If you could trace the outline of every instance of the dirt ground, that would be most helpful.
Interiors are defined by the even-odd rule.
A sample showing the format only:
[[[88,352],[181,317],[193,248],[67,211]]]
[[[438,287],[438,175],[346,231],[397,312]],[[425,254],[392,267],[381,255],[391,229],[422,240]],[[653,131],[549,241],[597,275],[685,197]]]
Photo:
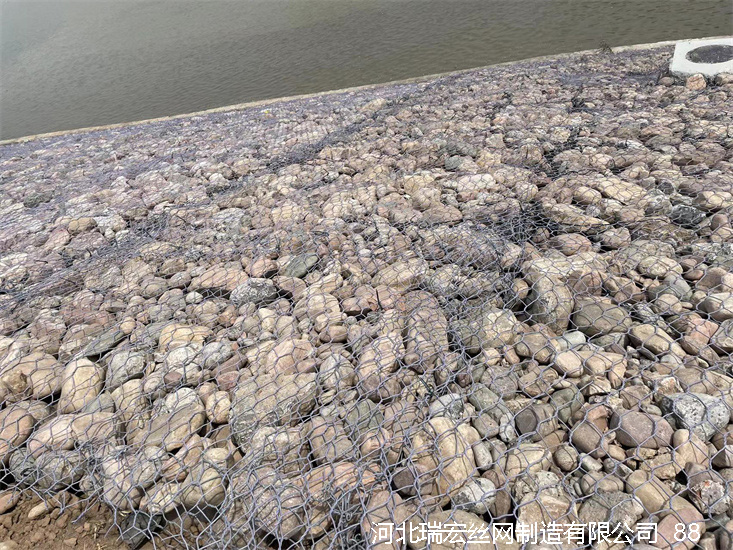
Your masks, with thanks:
[[[0,550],[11,550],[31,548],[35,545],[42,544],[44,550],[105,550],[128,549],[127,545],[119,539],[117,528],[109,529],[113,524],[112,515],[106,506],[97,504],[89,506],[82,518],[77,521],[79,506],[67,509],[61,515],[57,509],[37,519],[28,519],[29,511],[41,500],[29,499],[21,502],[12,510],[0,516]]]

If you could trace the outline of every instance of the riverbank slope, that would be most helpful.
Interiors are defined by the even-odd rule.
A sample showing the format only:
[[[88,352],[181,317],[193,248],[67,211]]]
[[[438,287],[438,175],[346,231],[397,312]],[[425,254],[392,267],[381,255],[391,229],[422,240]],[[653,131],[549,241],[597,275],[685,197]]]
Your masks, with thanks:
[[[11,486],[48,495],[68,491],[76,504],[102,500],[119,512],[121,526],[160,524],[161,541],[197,547],[363,547],[378,523],[464,523],[480,530],[490,523],[658,522],[659,537],[673,542],[679,521],[727,546],[733,505],[724,487],[731,476],[733,309],[733,79],[676,81],[665,75],[672,46],[568,55],[211,113],[34,139],[0,146],[0,415],[0,451]]]

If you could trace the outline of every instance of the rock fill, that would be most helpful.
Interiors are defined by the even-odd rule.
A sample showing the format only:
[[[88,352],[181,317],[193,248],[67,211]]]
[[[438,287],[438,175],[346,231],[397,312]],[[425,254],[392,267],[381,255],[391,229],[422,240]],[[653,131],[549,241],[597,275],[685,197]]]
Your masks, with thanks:
[[[278,103],[236,111],[0,146],[0,454],[3,469],[0,514],[23,498],[41,500],[32,517],[61,513],[80,516],[92,501],[113,509],[124,542],[135,548],[153,536],[157,547],[218,548],[399,548],[397,541],[373,541],[377,526],[460,523],[490,531],[493,524],[606,523],[627,533],[634,548],[649,548],[633,536],[641,523],[657,526],[656,548],[729,548],[732,528],[733,432],[733,77],[683,82],[658,74],[668,49],[587,55],[486,69],[419,82]],[[516,540],[482,542],[482,547],[521,548]],[[700,540],[674,539],[678,523]],[[432,547],[462,548],[469,534],[456,541]]]

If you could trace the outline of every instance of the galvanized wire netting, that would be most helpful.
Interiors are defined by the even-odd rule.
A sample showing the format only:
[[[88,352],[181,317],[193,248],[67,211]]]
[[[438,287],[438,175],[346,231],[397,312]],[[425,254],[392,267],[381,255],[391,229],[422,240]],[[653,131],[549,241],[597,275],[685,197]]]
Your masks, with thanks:
[[[2,512],[26,494],[79,519],[94,502],[108,504],[125,543],[163,548],[547,548],[730,548],[733,465],[731,410],[733,406],[733,79],[676,81],[664,74],[670,49],[599,54],[486,69],[422,82],[285,102],[248,110],[51,138],[0,148],[0,332],[0,454],[3,476]]]

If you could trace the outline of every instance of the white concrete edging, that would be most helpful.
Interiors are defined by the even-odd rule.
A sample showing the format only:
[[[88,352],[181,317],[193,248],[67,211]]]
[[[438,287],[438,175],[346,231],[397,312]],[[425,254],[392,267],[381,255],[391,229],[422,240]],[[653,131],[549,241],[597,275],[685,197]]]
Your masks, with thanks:
[[[727,61],[716,63],[703,63],[692,61],[687,57],[689,53],[703,46],[713,46],[720,45],[733,47],[733,37],[723,37],[721,38],[713,38],[693,40],[679,41],[676,45],[673,57],[670,66],[670,72],[674,75],[680,77],[687,77],[698,73],[710,78],[722,73],[733,73],[733,58]]]

